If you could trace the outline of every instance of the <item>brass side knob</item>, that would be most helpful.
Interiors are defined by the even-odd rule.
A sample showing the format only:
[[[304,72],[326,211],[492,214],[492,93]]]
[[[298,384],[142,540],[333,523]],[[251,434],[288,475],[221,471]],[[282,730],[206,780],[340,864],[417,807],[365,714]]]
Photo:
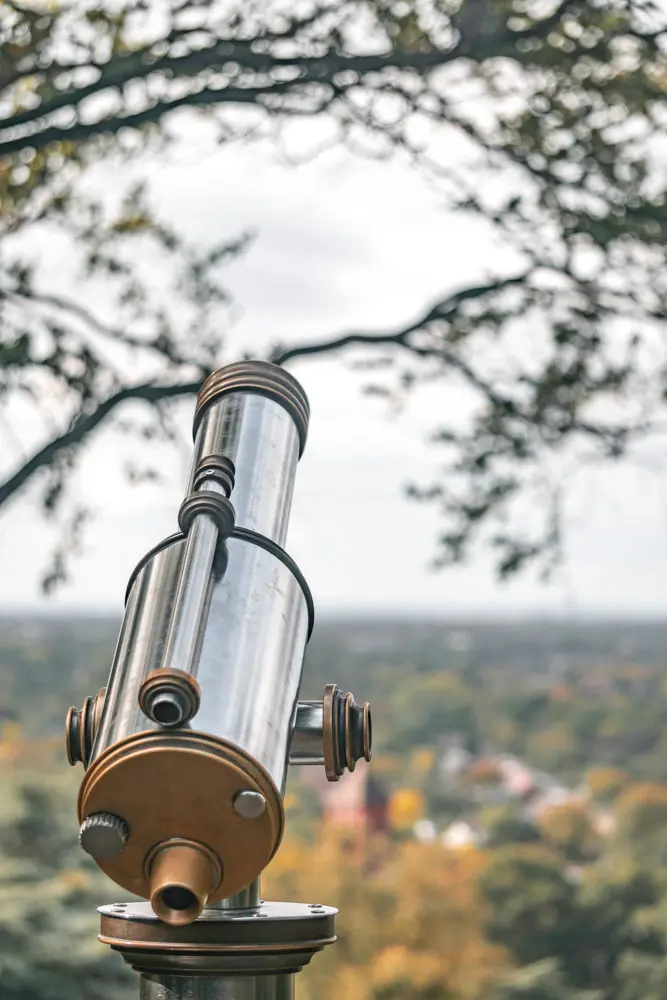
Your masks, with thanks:
[[[103,687],[95,697],[86,698],[80,711],[73,706],[68,710],[65,727],[66,731],[66,752],[68,761],[72,766],[79,762],[83,763],[85,769],[88,765],[103,708],[106,691]]]
[[[344,695],[336,685],[326,685],[323,701],[323,741],[325,772],[329,781],[338,781],[346,768],[353,772],[359,759],[370,761],[372,754],[372,728],[370,704],[357,705],[353,695],[349,692]]]

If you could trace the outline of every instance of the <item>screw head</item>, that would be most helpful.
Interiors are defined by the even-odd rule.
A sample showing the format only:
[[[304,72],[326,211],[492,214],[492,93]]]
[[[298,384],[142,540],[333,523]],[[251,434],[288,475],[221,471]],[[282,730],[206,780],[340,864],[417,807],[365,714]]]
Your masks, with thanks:
[[[264,797],[261,793],[247,789],[237,793],[233,802],[233,806],[238,815],[245,819],[257,818],[263,814],[266,808],[266,801]]]

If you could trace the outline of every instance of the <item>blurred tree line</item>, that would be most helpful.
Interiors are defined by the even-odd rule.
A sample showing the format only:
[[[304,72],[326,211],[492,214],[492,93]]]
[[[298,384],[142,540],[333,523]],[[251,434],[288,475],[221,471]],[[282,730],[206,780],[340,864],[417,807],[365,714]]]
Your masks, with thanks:
[[[439,795],[437,762],[445,743],[455,737],[467,751],[481,757],[501,751],[514,754],[571,785],[580,782],[591,768],[597,768],[594,792],[600,801],[612,796],[626,778],[667,781],[667,665],[661,652],[667,633],[656,630],[651,643],[638,650],[637,661],[627,656],[612,660],[613,648],[600,625],[582,631],[578,640],[566,624],[553,633],[553,649],[570,642],[569,665],[554,664],[550,646],[533,652],[542,658],[537,665],[527,657],[522,625],[513,628],[484,626],[480,639],[489,649],[452,650],[445,643],[451,627],[434,627],[410,638],[408,628],[400,647],[385,648],[381,627],[323,622],[317,627],[308,649],[303,697],[318,698],[331,678],[373,703],[378,765],[397,783],[403,771],[417,776],[433,810]],[[59,741],[66,709],[106,684],[119,624],[114,619],[44,620],[7,623],[0,638],[0,722],[17,724],[26,742],[38,736]],[[591,649],[597,643],[601,651],[594,660]],[[638,645],[643,626],[636,627]]]
[[[451,662],[442,648],[420,653],[422,670],[387,665],[385,655],[365,645],[355,654],[342,639],[337,647],[326,643],[313,653],[314,687],[340,667],[374,701],[377,741],[372,771],[389,795],[388,830],[372,837],[325,822],[318,795],[294,776],[287,802],[289,835],[265,878],[265,896],[315,900],[340,905],[339,943],[315,959],[298,984],[305,1000],[327,1000],[343,988],[352,1000],[659,1000],[667,983],[667,780],[664,769],[665,664],[571,670],[540,690],[527,691],[530,674],[503,661],[482,671]],[[136,995],[136,981],[119,959],[97,944],[97,905],[115,900],[118,891],[76,846],[75,800],[79,774],[65,765],[61,727],[66,706],[105,680],[116,624],[56,623],[21,640],[8,629],[0,643],[0,683],[6,715],[0,726],[0,769],[4,777],[0,809],[0,994],[4,1000],[68,1000],[75,994],[98,1000],[128,1000]],[[493,752],[509,750],[575,784],[577,795],[530,817],[516,803],[489,805],[474,796],[478,788],[492,792],[500,778]],[[420,842],[413,833],[415,821],[429,819],[441,828],[457,816],[472,819],[485,834],[481,842],[454,849],[438,841]],[[449,736],[477,750],[454,787],[443,782],[440,768]]]
[[[667,785],[630,785],[616,802],[616,833],[591,843],[591,822],[582,806],[566,806],[541,821],[537,839],[527,844],[519,831],[495,845],[454,849],[431,843],[314,823],[307,834],[291,831],[264,879],[264,897],[325,901],[340,908],[337,943],[315,958],[298,982],[303,1000],[331,1000],[343,990],[350,1000],[591,1000],[660,1000],[667,982]],[[74,782],[54,773],[47,761],[40,774],[16,768],[2,800],[0,815],[0,983],[3,1000],[67,1000],[78,994],[97,1000],[128,1000],[136,995],[137,981],[117,957],[97,943],[96,905],[113,900],[118,893],[78,848],[73,814]],[[289,803],[290,814],[299,810],[298,791]]]

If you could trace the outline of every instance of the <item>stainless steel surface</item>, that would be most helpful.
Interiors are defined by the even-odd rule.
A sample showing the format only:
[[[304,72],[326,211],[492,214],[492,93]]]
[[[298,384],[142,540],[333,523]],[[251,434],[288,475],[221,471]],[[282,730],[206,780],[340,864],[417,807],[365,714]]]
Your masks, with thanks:
[[[266,800],[261,793],[251,790],[242,790],[235,796],[233,806],[238,815],[244,818],[249,819],[255,818],[263,814],[266,808]]]
[[[247,392],[237,392],[223,397],[209,406],[204,414],[196,437],[194,455],[188,493],[192,490],[195,471],[200,459],[209,455],[222,455],[231,459],[235,466],[235,484],[231,497],[236,513],[236,525],[253,530],[270,538],[281,546],[285,544],[299,452],[299,439],[295,424],[288,412],[274,400]]]
[[[127,825],[121,818],[110,813],[95,813],[85,819],[81,825],[79,836],[79,841],[82,848],[93,857],[101,860],[118,856],[124,849],[129,833]]]
[[[295,765],[311,765],[324,763],[323,738],[323,703],[321,699],[316,701],[299,701],[297,707],[296,718],[289,751],[289,763]]]
[[[230,897],[207,905],[206,909],[221,909],[225,910],[244,909],[252,909],[257,907],[261,901],[261,879],[258,877],[244,889]]]
[[[164,651],[164,661],[162,666],[182,670],[190,674],[196,673],[197,656],[201,642],[202,628],[210,595],[213,565],[219,533],[217,524],[211,516],[205,513],[201,513],[194,517],[188,533]],[[198,492],[210,492],[226,496],[222,485],[207,479]]]
[[[250,753],[269,773],[279,789],[283,790],[308,629],[308,612],[303,592],[289,568],[271,553],[248,541],[232,538],[227,541],[228,565],[221,580],[212,576],[210,596],[201,620],[201,646],[194,666],[201,693],[201,706],[192,727],[230,741]],[[179,539],[153,556],[138,573],[129,596],[92,758],[96,759],[106,748],[127,736],[158,727],[144,716],[137,702],[140,685],[151,671],[165,664],[164,645],[175,597],[186,542]]]
[[[271,975],[241,976],[229,978],[213,978],[164,974],[162,975],[141,975],[140,980],[140,1000],[294,1000],[294,975]]]

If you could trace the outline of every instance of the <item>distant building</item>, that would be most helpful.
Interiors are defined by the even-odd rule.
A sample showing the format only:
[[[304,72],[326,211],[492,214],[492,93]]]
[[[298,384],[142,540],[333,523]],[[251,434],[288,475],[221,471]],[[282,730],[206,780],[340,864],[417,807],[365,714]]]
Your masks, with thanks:
[[[479,845],[482,839],[480,833],[473,828],[469,823],[463,820],[456,820],[448,826],[442,834],[440,838],[442,845],[450,849],[457,849]]]
[[[440,758],[438,768],[441,778],[446,783],[450,783],[456,780],[469,766],[473,759],[473,755],[464,745],[463,738],[456,734],[448,736],[442,736],[439,741],[440,748]]]
[[[433,821],[427,819],[423,819],[415,823],[413,830],[414,837],[417,840],[424,843],[429,843],[435,841],[437,834],[437,829]]]

